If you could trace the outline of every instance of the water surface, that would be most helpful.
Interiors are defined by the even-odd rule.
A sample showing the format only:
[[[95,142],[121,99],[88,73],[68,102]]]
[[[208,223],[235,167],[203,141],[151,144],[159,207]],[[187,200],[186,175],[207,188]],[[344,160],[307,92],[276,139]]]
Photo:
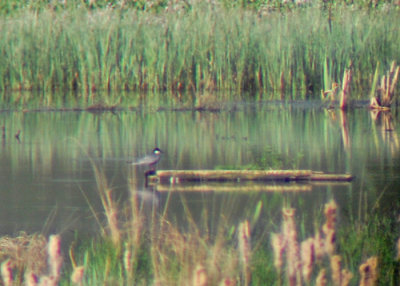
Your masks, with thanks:
[[[371,209],[394,219],[398,215],[399,203],[398,194],[400,190],[399,122],[398,113],[386,113],[374,114],[365,108],[357,108],[344,113],[337,110],[329,110],[313,105],[249,104],[240,103],[231,108],[212,112],[152,110],[105,112],[1,112],[0,121],[4,129],[1,143],[0,164],[0,233],[13,235],[21,231],[34,232],[89,233],[98,231],[99,227],[94,215],[102,213],[93,166],[104,173],[115,197],[122,201],[126,200],[133,191],[138,195],[143,204],[162,209],[164,201],[169,200],[168,212],[171,219],[179,221],[186,215],[185,209],[189,209],[195,220],[208,215],[211,230],[220,220],[235,223],[243,219],[252,217],[258,202],[263,201],[263,209],[259,226],[273,218],[280,219],[280,210],[284,202],[299,209],[298,216],[315,216],[329,199],[335,199],[340,207],[340,221],[346,222],[350,218],[363,220]],[[150,152],[156,145],[165,151],[158,169],[209,169],[259,164],[264,164],[267,168],[304,169],[337,173],[351,173],[356,177],[352,183],[307,185],[307,191],[272,192],[256,191],[218,191],[217,187],[213,190],[206,192],[159,193],[144,189],[143,169],[130,166],[126,161]],[[19,139],[14,136],[20,131]]]

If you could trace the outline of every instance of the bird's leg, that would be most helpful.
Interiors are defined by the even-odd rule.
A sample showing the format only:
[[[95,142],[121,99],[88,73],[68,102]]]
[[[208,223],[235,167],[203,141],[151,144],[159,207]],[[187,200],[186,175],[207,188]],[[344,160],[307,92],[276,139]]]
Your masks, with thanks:
[[[156,172],[155,168],[152,168],[150,169],[146,171],[145,170],[144,176],[145,174],[145,188],[149,187],[148,186],[148,177],[152,175],[155,175],[156,173]]]

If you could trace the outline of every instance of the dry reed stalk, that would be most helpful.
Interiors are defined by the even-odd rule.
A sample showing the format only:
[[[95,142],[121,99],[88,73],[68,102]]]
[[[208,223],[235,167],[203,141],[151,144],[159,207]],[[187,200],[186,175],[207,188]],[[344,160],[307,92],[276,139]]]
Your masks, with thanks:
[[[156,270],[154,273],[156,280],[159,281],[160,285],[190,285],[194,283],[195,279],[193,266],[198,264],[206,260],[206,252],[204,249],[206,242],[202,240],[198,233],[194,234],[192,230],[187,233],[183,233],[170,223],[167,222],[162,224],[162,228],[157,234],[153,235],[152,248],[152,260],[153,266]],[[174,281],[168,281],[172,279],[170,274],[171,270],[171,256],[179,268],[179,276],[174,278]],[[211,274],[207,272],[207,277]]]
[[[395,61],[392,61],[389,75],[388,86],[389,90],[388,93],[389,93],[391,97],[393,97],[396,85],[399,77],[400,67],[400,66],[397,66]]]
[[[394,98],[394,94],[396,85],[399,77],[400,66],[397,66],[395,61],[392,61],[390,69],[386,75],[382,76],[380,86],[377,90],[379,95],[371,98],[370,105],[371,108],[376,108],[381,109],[390,108]]]
[[[301,259],[302,271],[303,279],[308,283],[310,282],[313,266],[315,259],[314,243],[314,239],[313,238],[309,238],[301,243]]]
[[[295,209],[293,208],[284,208],[282,209],[283,219],[284,219],[282,229],[283,239],[288,242],[289,238],[291,233],[296,230],[294,218],[295,213]]]
[[[316,284],[314,285],[319,286],[323,286],[327,285],[326,271],[325,269],[321,269],[316,279]]]
[[[396,260],[400,261],[400,237],[397,241],[397,255]]]
[[[333,255],[335,252],[336,246],[335,241],[336,243],[336,234],[335,230],[327,229],[326,228],[324,244],[324,249],[325,253],[329,255]]]
[[[41,275],[40,280],[39,286],[58,286],[58,281],[55,280],[54,277],[50,276],[42,276]]]
[[[207,260],[208,272],[208,276],[213,278],[217,276],[219,281],[221,274],[221,266],[222,268],[221,262],[222,256],[224,253],[225,247],[225,243],[224,238],[220,237],[222,236],[218,234],[214,244],[210,249],[210,257],[204,257],[203,259]],[[235,267],[231,267],[233,268],[235,272],[237,271]],[[234,259],[232,259],[231,262],[234,262]]]
[[[333,200],[326,204],[325,203],[324,212],[326,219],[325,227],[328,229],[330,229],[334,230],[335,228],[336,223],[337,207],[336,203]]]
[[[370,258],[364,263],[359,267],[360,276],[361,276],[360,282],[359,286],[369,286],[378,285],[376,284],[378,277],[377,267],[378,263],[378,258],[375,256]]]
[[[331,255],[335,252],[336,230],[335,231],[336,224],[337,210],[337,206],[336,204],[333,200],[326,204],[325,203],[324,212],[326,220],[324,225],[322,227],[322,232],[323,232],[325,236],[324,247],[325,253]]]
[[[50,273],[51,277],[55,280],[56,284],[59,281],[60,277],[63,260],[61,253],[61,239],[60,235],[52,235],[49,237],[48,248],[48,261],[50,269]]]
[[[329,108],[333,108],[334,106],[335,101],[337,96],[337,94],[339,87],[338,83],[334,82],[332,84],[332,88],[329,90],[324,90],[326,91],[321,90],[322,97],[323,99],[327,99],[330,101],[328,107]]]
[[[134,246],[139,246],[141,237],[144,217],[143,213],[141,211],[139,196],[138,187],[136,186],[135,188],[136,182],[132,182],[134,183],[130,183],[131,188],[131,192],[129,208],[130,212],[129,227],[130,232],[129,233],[130,237],[129,238],[130,244]]]
[[[130,277],[132,272],[132,252],[130,248],[129,244],[126,244],[125,246],[125,250],[123,256],[123,264],[125,272],[128,277]]]
[[[352,74],[351,69],[346,69],[344,73],[342,86],[342,90],[340,98],[340,109],[345,110],[343,109],[347,109],[348,105],[348,99],[350,96],[350,85],[352,77]]]
[[[165,241],[164,236],[158,233],[156,234],[154,228],[151,235],[151,249],[150,247],[152,265],[154,269],[154,284],[157,285],[161,285],[163,284],[159,284],[163,281],[163,276],[164,266],[166,263],[167,259],[167,255],[164,255],[164,253],[163,246],[166,245]],[[163,232],[164,234],[167,232]]]
[[[106,177],[97,167],[94,163],[92,165],[96,179],[97,187],[99,194],[105,213],[107,219],[108,225],[113,243],[117,246],[120,245],[121,238],[121,234],[118,225],[118,214],[117,207],[116,203],[112,200],[112,190],[108,188]]]
[[[37,286],[39,281],[38,277],[32,272],[26,272],[24,276],[25,284],[27,286]]]
[[[230,278],[224,278],[219,284],[219,286],[234,286],[236,285],[236,281],[234,279]]]
[[[386,107],[390,107],[394,94],[394,89],[398,79],[399,69],[400,67],[396,67],[396,65],[394,61],[393,61],[387,76],[382,76],[380,89],[381,93],[380,99],[381,101],[381,106]]]
[[[285,250],[286,244],[285,240],[283,239],[283,235],[280,233],[272,233],[271,238],[271,242],[274,253],[274,265],[280,275],[281,271],[282,273],[283,259],[283,255]]]
[[[250,230],[250,226],[248,221],[247,220],[239,224],[238,233],[239,247],[239,251],[242,263],[245,283],[245,285],[249,285],[251,276],[250,269],[251,244]]]
[[[112,240],[115,245],[119,245],[121,240],[121,234],[118,225],[118,214],[117,207],[115,203],[112,198],[112,190],[108,188],[105,192],[104,197],[101,198],[105,211],[109,228],[110,229],[111,237]]]
[[[214,285],[218,283],[222,284],[223,282],[227,285],[234,285],[235,281],[236,281],[234,277],[240,278],[236,274],[240,268],[240,264],[241,258],[237,251],[231,250],[229,248],[226,244],[226,234],[222,232],[218,235],[213,246],[209,246],[205,258],[204,256],[204,260],[207,261],[207,272],[209,279],[208,285]],[[244,279],[250,279],[252,275],[248,274],[247,278]],[[248,267],[248,271],[250,272],[250,267]]]
[[[383,109],[383,108],[380,104],[377,98],[378,97],[372,97],[370,100],[370,108],[375,109]]]
[[[347,269],[343,269],[341,275],[341,285],[339,286],[348,286],[350,284],[350,280],[353,278],[353,274],[348,270]]]
[[[106,260],[106,264],[104,268],[104,276],[103,285],[104,285],[108,284],[105,282],[108,281],[110,275],[111,269],[112,265],[111,267],[111,262],[109,258]]]
[[[131,190],[131,194],[130,201],[127,208],[127,217],[129,218],[126,225],[123,229],[126,229],[129,243],[125,243],[124,260],[124,267],[126,275],[128,280],[131,280],[135,275],[134,261],[137,261],[137,257],[141,248],[141,244],[143,235],[144,215],[141,210],[143,210],[140,205],[139,194],[137,185],[135,180],[130,183]]]
[[[283,224],[283,232],[284,238],[287,242],[287,256],[286,254],[287,262],[287,266],[288,280],[290,285],[301,285],[301,264],[299,252],[299,246],[297,240],[297,233],[294,220],[295,209],[291,208],[284,208],[282,212],[283,212],[284,221]]]
[[[204,286],[208,285],[208,281],[207,272],[204,266],[200,264],[199,266],[198,264],[194,271],[193,278],[193,286]]]
[[[321,261],[323,257],[325,254],[325,245],[324,240],[321,236],[320,232],[319,232],[315,235],[314,240],[314,245],[315,257],[317,261]]]
[[[8,259],[1,264],[1,274],[3,282],[5,286],[12,286],[13,284],[13,278],[12,263],[10,259]]]
[[[83,281],[84,273],[84,266],[76,266],[78,267],[74,267],[73,272],[71,276],[71,282],[78,285],[82,285]]]
[[[330,257],[330,265],[331,269],[332,281],[333,285],[338,286],[340,286],[342,281],[341,261],[341,257],[339,255],[335,255]]]

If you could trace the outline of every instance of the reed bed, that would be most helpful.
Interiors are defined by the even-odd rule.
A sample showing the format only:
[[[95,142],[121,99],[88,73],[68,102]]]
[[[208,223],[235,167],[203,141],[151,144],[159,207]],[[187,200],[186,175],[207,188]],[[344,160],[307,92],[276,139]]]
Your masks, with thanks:
[[[106,8],[90,10],[83,8],[65,9],[61,10],[46,8],[37,11],[22,9],[15,13],[0,18],[0,52],[1,56],[0,75],[0,90],[76,91],[81,96],[103,91],[146,91],[195,92],[182,95],[186,99],[199,96],[205,90],[231,91],[235,93],[246,91],[277,94],[303,99],[322,90],[329,90],[328,82],[341,82],[345,69],[352,67],[352,89],[360,91],[370,89],[378,61],[385,70],[392,60],[399,59],[400,32],[397,28],[400,24],[397,10],[383,8],[371,10],[356,9],[342,6],[326,8],[315,5],[283,12],[274,10],[263,13],[250,9],[225,8],[220,5],[209,5],[197,3],[189,9],[173,10],[167,9],[157,13],[127,9]],[[2,100],[7,102],[9,96],[4,92]],[[362,98],[362,93],[356,93],[355,98]],[[30,100],[19,98],[19,102]]]

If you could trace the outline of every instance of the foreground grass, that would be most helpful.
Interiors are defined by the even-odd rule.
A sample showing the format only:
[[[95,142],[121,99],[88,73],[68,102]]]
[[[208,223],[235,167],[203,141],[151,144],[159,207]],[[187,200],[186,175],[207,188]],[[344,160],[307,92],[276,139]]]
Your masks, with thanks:
[[[126,247],[130,241],[123,246],[119,243],[114,244],[110,238],[104,237],[87,247],[87,242],[81,244],[79,259],[86,269],[84,284],[88,285],[110,283],[123,285],[125,283],[175,285],[237,285],[295,285],[303,282],[312,285],[323,285],[322,280],[332,285],[397,285],[399,281],[399,265],[395,245],[399,234],[394,229],[395,225],[390,221],[372,217],[370,221],[360,227],[349,225],[341,227],[336,225],[336,204],[332,201],[324,206],[324,223],[311,237],[301,231],[303,223],[295,220],[296,209],[283,208],[282,225],[274,230],[278,233],[269,232],[266,236],[258,236],[247,220],[232,229],[221,223],[218,234],[213,239],[192,222],[188,222],[189,228],[184,230],[170,222],[157,219],[150,232],[144,232],[140,243],[131,246],[141,250],[134,261],[126,258],[131,258],[132,250]]]
[[[165,211],[145,213],[134,192],[128,203],[116,203],[107,187],[100,192],[105,212],[106,224],[98,237],[82,239],[78,237],[69,247],[69,258],[61,258],[60,236],[51,236],[48,241],[41,235],[30,236],[23,234],[16,238],[3,237],[0,241],[1,248],[0,255],[2,261],[1,272],[4,285],[82,285],[285,285],[348,285],[399,285],[399,233],[394,222],[371,214],[369,222],[359,225],[338,225],[337,217],[338,208],[333,200],[321,207],[319,218],[314,218],[315,230],[310,233],[304,231],[306,217],[298,221],[295,209],[288,207],[282,209],[281,225],[272,221],[261,230],[254,227],[260,219],[260,208],[236,226],[221,222],[216,233],[212,236],[203,221],[203,227],[195,223],[189,210],[185,210],[186,218],[181,224],[168,220]],[[63,271],[60,265],[64,260]]]
[[[378,62],[381,75],[387,70],[391,61],[400,59],[400,31],[394,27],[400,26],[399,12],[395,5],[372,10],[354,9],[342,5],[321,7],[317,5],[285,11],[278,10],[264,11],[197,4],[188,9],[166,10],[156,13],[127,8],[123,9],[101,8],[91,10],[86,8],[54,9],[43,6],[38,10],[26,8],[0,18],[0,52],[1,56],[0,75],[0,90],[7,91],[17,90],[56,91],[74,91],[81,95],[94,94],[100,91],[146,91],[194,92],[194,97],[200,101],[199,92],[207,90],[231,91],[237,93],[244,91],[261,92],[274,92],[276,97],[287,96],[304,99],[312,95],[319,96],[321,89],[329,89],[332,82],[341,82],[345,68],[351,67],[353,74],[352,89],[359,91],[370,90]],[[31,100],[25,97],[11,98],[4,92],[2,102],[13,100],[20,104]],[[192,93],[184,93],[184,99],[193,99]],[[356,93],[355,98],[365,98],[362,93]]]

